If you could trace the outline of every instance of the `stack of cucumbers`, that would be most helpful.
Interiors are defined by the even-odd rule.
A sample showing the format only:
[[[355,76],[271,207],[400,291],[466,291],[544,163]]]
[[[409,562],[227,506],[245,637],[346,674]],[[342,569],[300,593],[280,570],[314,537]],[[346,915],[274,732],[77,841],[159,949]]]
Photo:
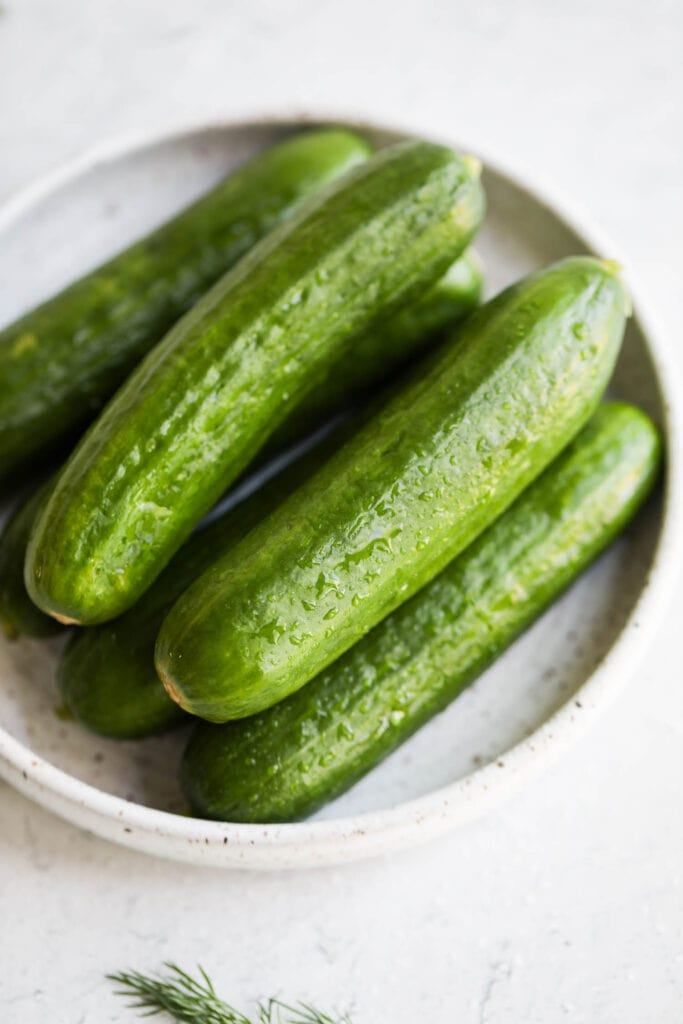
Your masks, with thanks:
[[[620,402],[601,403],[620,349],[630,305],[616,265],[584,255],[566,259],[522,279],[481,306],[482,272],[471,244],[485,216],[479,161],[425,141],[402,142],[373,153],[363,137],[332,127],[292,136],[249,162],[171,221],[0,332],[0,483],[10,494],[44,466],[42,480],[17,506],[0,539],[0,621],[9,637],[68,633],[57,673],[63,703],[83,726],[103,736],[131,740],[194,722],[182,761],[181,785],[195,814],[242,822],[283,822],[307,816],[352,785],[452,700],[560,594],[633,517],[657,481],[661,460],[660,433],[643,412]]]

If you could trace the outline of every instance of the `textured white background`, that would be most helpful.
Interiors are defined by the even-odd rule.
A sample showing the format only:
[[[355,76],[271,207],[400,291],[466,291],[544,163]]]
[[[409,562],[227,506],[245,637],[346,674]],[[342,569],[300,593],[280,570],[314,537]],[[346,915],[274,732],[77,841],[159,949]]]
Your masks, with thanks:
[[[274,993],[353,1011],[356,1024],[405,1024],[419,1020],[465,1024],[678,1024],[683,1018],[683,676],[680,646],[682,588],[644,667],[585,742],[498,811],[421,851],[345,869],[265,876],[204,871],[151,860],[84,836],[0,785],[0,1019],[3,1024],[97,1024],[137,1019],[111,993],[102,974],[121,967],[154,968],[166,957],[190,966],[199,959],[238,1005]],[[309,108],[423,125],[500,153],[574,196],[611,234],[675,344],[681,340],[683,201],[683,8],[678,0],[518,0],[512,2],[271,0],[3,0],[0,15],[0,199],[64,159],[110,136],[205,118]]]

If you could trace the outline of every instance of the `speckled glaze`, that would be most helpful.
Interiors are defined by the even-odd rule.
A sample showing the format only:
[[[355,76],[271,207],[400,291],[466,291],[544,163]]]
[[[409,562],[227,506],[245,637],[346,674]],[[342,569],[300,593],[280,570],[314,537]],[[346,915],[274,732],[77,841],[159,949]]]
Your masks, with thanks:
[[[195,864],[270,869],[351,861],[428,840],[481,813],[577,739],[633,672],[674,582],[681,545],[682,513],[680,426],[681,390],[662,337],[653,327],[629,281],[635,309],[613,380],[612,394],[643,406],[665,431],[668,464],[665,490],[583,578],[458,700],[344,796],[306,823],[274,826],[224,824],[186,818],[174,774],[185,738],[183,734],[131,744],[101,741],[55,715],[54,671],[60,641],[0,644],[0,774],[33,799],[81,827],[134,848]],[[2,211],[0,262],[7,286],[0,295],[0,316],[8,320],[104,258],[216,182],[234,164],[298,127],[301,122],[264,120],[257,123],[204,126],[155,141],[126,142],[89,155],[24,193]],[[564,201],[551,201],[545,192],[529,185],[530,174],[515,175],[482,152],[489,211],[477,244],[483,258],[489,295],[528,272],[564,256],[584,251],[615,258],[615,250]],[[404,136],[401,131],[364,125],[378,143]],[[85,219],[99,230],[81,232]],[[42,252],[52,252],[53,260],[35,259]]]

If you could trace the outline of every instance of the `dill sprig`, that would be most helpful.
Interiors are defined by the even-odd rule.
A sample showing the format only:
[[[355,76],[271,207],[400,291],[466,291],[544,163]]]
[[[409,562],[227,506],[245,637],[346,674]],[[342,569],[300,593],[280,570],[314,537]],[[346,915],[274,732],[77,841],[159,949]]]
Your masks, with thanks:
[[[164,1012],[174,1017],[176,1021],[188,1024],[350,1024],[349,1017],[333,1018],[304,1003],[289,1005],[276,998],[257,1004],[257,1018],[251,1019],[219,998],[205,970],[199,965],[200,979],[193,978],[173,963],[165,962],[166,975],[144,975],[137,971],[119,972],[107,977],[117,985],[116,994],[132,998],[131,1008],[143,1011],[142,1016],[152,1016]]]

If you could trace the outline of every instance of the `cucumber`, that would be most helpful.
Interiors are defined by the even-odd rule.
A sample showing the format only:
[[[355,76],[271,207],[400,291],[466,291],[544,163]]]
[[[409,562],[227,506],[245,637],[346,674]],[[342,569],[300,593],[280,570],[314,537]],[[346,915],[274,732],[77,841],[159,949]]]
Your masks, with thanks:
[[[288,466],[259,489],[191,537],[135,606],[117,619],[93,628],[75,631],[61,658],[58,670],[58,684],[65,705],[73,717],[92,732],[115,739],[139,738],[168,730],[188,718],[181,708],[169,698],[154,668],[154,645],[160,626],[169,608],[188,586],[219,557],[231,549],[251,528],[319,467],[333,449],[336,434],[350,429],[344,425],[310,452]]]
[[[44,613],[31,601],[25,588],[23,571],[26,548],[31,529],[38,511],[45,499],[50,483],[48,482],[32,492],[24,501],[19,504],[5,525],[0,536],[0,624],[7,638],[13,639],[21,635],[36,637],[46,637],[57,633],[62,627],[52,618]]]
[[[479,303],[483,285],[483,278],[480,260],[475,251],[469,250],[455,262],[443,277],[415,301],[355,340],[349,350],[330,365],[316,387],[289,416],[267,444],[264,454],[272,455],[296,442],[330,416],[347,408],[351,402],[357,401],[385,386],[415,360],[440,342],[444,332],[471,312]]]
[[[364,393],[381,387],[410,361],[437,342],[442,331],[472,310],[478,302],[482,287],[482,277],[479,259],[473,252],[466,252],[438,282],[414,303],[355,342],[352,351],[336,364],[335,368],[290,416],[272,438],[262,455],[272,458],[294,443],[334,413],[346,409],[350,402],[360,400]],[[24,582],[25,553],[33,523],[47,493],[47,486],[40,491],[40,500],[31,495],[17,511],[0,535],[0,621],[8,635],[44,636],[57,632],[60,627],[56,620],[39,610],[29,597]],[[84,660],[86,650],[96,650],[97,644],[94,640],[73,645]],[[98,719],[98,731],[106,735],[106,720],[103,710]],[[142,715],[137,728],[137,735],[144,735],[146,717]],[[157,679],[151,653],[147,669]],[[113,678],[116,670],[112,659],[108,675]],[[99,707],[99,699],[92,693],[91,698],[95,707]],[[160,620],[150,641],[152,650]],[[135,711],[131,708],[125,711],[135,721]],[[118,622],[114,632],[117,637],[122,636]],[[87,709],[80,718],[87,725]],[[137,692],[131,678],[131,692]],[[118,728],[114,715],[112,728]],[[108,684],[102,680],[103,691]]]
[[[252,459],[286,417],[313,390],[327,368],[362,332],[413,299],[438,278],[464,249],[481,221],[484,206],[478,164],[435,144],[412,142],[388,147],[302,206],[299,212],[264,239],[187,314],[132,374],[73,453],[35,526],[27,553],[26,582],[30,596],[42,609],[62,621],[95,624],[122,614],[147,589],[194,527]]]
[[[457,344],[448,345],[306,483],[190,587],[165,618],[156,646],[156,667],[171,696],[189,712],[215,722],[248,716],[278,702],[312,678],[439,572],[509,505],[581,428],[595,408],[611,374],[624,331],[628,300],[614,266],[586,256],[561,261],[510,288],[470,316],[457,334]]]
[[[643,413],[624,404],[603,405],[580,435],[491,527],[424,589],[385,620],[302,689],[279,704],[251,718],[222,725],[197,724],[183,758],[181,783],[196,815],[242,822],[279,822],[304,817],[345,791],[463,691],[573,580],[604,549],[643,503],[657,476],[661,449],[657,430]]]
[[[245,500],[233,507],[188,540],[137,604],[113,622],[74,632],[62,656],[58,671],[58,683],[65,705],[73,717],[92,732],[115,739],[140,738],[167,730],[188,718],[167,694],[154,668],[154,647],[159,628],[169,608],[195,578],[232,547],[257,523],[323,463],[359,420],[357,415]],[[348,398],[352,388],[382,383],[397,359],[411,355],[419,341],[423,347],[439,329],[466,313],[477,300],[481,289],[481,274],[478,260],[469,252],[425,295],[386,324],[377,327],[377,335],[358,340],[356,358],[340,364],[335,381],[330,376],[316,394],[307,417],[310,424],[315,403],[321,416],[330,410],[320,403],[321,394],[328,390],[329,405],[333,407],[341,392]],[[37,610],[27,597],[21,573],[19,595],[45,623],[58,624]],[[299,432],[291,425],[292,438]],[[2,559],[2,540],[0,536],[0,564]]]
[[[250,247],[300,204],[302,199],[368,157],[368,144],[351,132],[330,129],[294,137],[256,157],[175,218],[4,329],[0,333],[0,481],[11,479],[36,457],[52,453],[75,436],[92,419],[138,361],[223,273],[235,264]]]
[[[412,357],[414,341],[439,334],[470,313],[480,302],[483,286],[483,273],[481,259],[475,250],[469,249],[453,263],[444,276],[430,289],[413,303],[405,307],[369,336],[363,344],[363,357],[372,349],[374,355],[373,368],[386,360],[387,352],[399,350]],[[359,386],[363,387],[363,380],[359,378]]]

